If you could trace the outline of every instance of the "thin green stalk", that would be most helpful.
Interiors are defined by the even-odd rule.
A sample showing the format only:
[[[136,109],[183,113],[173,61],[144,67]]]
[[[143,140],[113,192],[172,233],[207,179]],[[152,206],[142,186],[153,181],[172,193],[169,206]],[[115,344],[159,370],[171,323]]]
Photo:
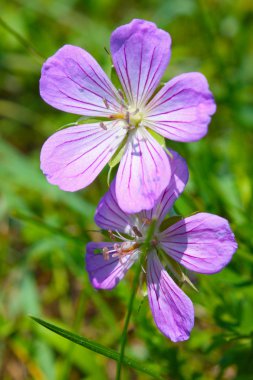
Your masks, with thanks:
[[[11,27],[0,17],[0,25],[20,42],[24,47],[26,49],[34,56],[36,57],[37,62],[41,63],[40,64],[44,62],[44,58],[41,55],[34,47],[34,46],[21,35]]]
[[[57,334],[62,337],[90,350],[100,355],[102,355],[113,360],[118,361],[119,359],[119,353],[96,342],[90,340],[84,337],[74,334],[71,332],[61,328],[41,319],[36,317],[31,317],[34,321]],[[128,366],[148,375],[155,379],[160,380],[164,379],[163,375],[158,374],[151,369],[146,363],[136,361],[131,358],[124,356],[123,359],[123,363]]]
[[[141,271],[143,258],[147,253],[151,242],[153,238],[154,233],[156,226],[156,220],[152,220],[152,222],[149,227],[147,232],[145,241],[142,246],[140,257],[138,262],[138,266],[136,269],[135,277],[134,278],[132,292],[130,296],[127,315],[126,317],[124,326],[121,340],[120,353],[119,360],[117,366],[116,380],[120,380],[121,370],[124,357],[124,353],[126,344],[127,336],[127,332],[130,319],[133,307],[134,299],[138,288],[139,280],[139,276]]]
[[[133,286],[129,301],[128,310],[124,325],[122,336],[121,340],[120,353],[119,359],[117,363],[117,367],[116,380],[120,380],[122,364],[123,362],[125,349],[127,338],[127,332],[130,319],[132,313],[135,296],[138,288],[139,281],[139,277],[141,270],[141,265],[142,261],[140,260],[139,260],[134,279],[133,284]]]

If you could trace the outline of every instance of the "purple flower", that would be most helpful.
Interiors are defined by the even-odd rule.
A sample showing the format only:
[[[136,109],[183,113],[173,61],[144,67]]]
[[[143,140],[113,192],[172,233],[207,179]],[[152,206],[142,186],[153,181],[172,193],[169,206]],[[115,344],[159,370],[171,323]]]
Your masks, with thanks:
[[[41,167],[49,182],[67,191],[75,191],[85,187],[93,181],[104,167],[120,150],[122,154],[116,179],[116,196],[121,209],[127,212],[138,212],[144,209],[151,209],[168,184],[171,173],[170,159],[154,136],[154,132],[172,140],[186,142],[196,141],[206,134],[211,115],[215,112],[215,104],[206,79],[202,74],[194,72],[180,75],[165,84],[159,92],[153,95],[169,62],[171,39],[168,33],[160,29],[153,23],[142,20],[135,20],[116,29],[112,34],[110,43],[113,63],[124,91],[116,89],[107,76],[92,56],[84,50],[75,46],[65,45],[46,61],[43,67],[40,83],[40,94],[47,103],[58,109],[80,115],[96,118],[95,122],[66,128],[52,135],[43,146],[41,154]]]
[[[226,219],[207,213],[199,213],[184,219],[178,217],[164,218],[186,185],[188,178],[188,172],[186,162],[174,151],[171,165],[172,174],[169,185],[163,192],[151,210],[133,214],[127,214],[121,210],[116,199],[114,180],[108,192],[99,203],[96,213],[95,220],[98,226],[109,231],[111,235],[118,238],[116,242],[92,242],[87,244],[86,266],[92,285],[98,289],[111,289],[116,286],[136,260],[142,258],[146,277],[149,302],[156,325],[163,334],[175,342],[188,339],[194,323],[194,309],[191,301],[170,276],[162,263],[166,263],[166,268],[170,270],[177,282],[189,281],[188,277],[183,273],[179,264],[192,271],[207,274],[219,272],[227,265],[237,248],[237,243]],[[155,223],[154,232],[149,242],[147,254],[143,261],[142,247],[147,237],[147,232],[151,223]]]

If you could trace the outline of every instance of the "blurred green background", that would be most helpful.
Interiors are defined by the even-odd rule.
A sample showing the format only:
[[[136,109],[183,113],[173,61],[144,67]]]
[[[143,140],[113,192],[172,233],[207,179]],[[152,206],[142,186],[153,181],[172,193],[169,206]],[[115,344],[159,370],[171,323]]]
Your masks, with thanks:
[[[23,37],[23,42],[0,22],[0,126],[0,244],[1,250],[0,281],[0,379],[7,380],[33,379],[38,380],[115,379],[115,363],[86,349],[78,347],[37,325],[28,316],[34,314],[118,351],[133,275],[133,270],[115,290],[108,292],[96,292],[90,285],[84,267],[85,243],[96,238],[98,234],[86,231],[97,228],[92,219],[97,202],[107,189],[106,182],[107,168],[91,186],[75,194],[65,193],[47,183],[39,168],[39,153],[45,139],[63,125],[75,121],[80,117],[55,110],[44,103],[37,92],[42,62],[65,43],[78,45],[89,51],[109,74],[110,60],[104,49],[109,47],[109,35],[115,27],[128,22],[133,18],[142,18],[156,22],[158,26],[170,32],[173,41],[171,62],[165,74],[165,81],[182,72],[200,71],[206,75],[218,106],[207,136],[199,142],[190,144],[167,144],[180,152],[187,159],[190,169],[190,180],[185,192],[177,202],[177,209],[184,217],[196,211],[212,212],[227,218],[230,222],[240,246],[229,266],[219,274],[210,276],[198,275],[194,279],[200,293],[184,287],[195,304],[196,322],[189,341],[175,345],[161,335],[154,325],[147,299],[138,293],[129,330],[126,354],[145,363],[152,363],[158,373],[164,373],[167,380],[251,380],[253,376],[253,230],[252,226],[253,68],[253,2],[249,0],[141,0],[137,1],[105,0],[1,0],[1,19]],[[122,379],[147,379],[151,378],[128,368],[124,368]],[[38,54],[31,49],[30,43]]]

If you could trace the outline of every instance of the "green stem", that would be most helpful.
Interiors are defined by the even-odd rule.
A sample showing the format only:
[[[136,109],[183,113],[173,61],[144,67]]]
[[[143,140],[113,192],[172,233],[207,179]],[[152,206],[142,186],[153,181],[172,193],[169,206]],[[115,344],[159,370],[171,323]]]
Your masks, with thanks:
[[[127,338],[127,332],[130,319],[132,313],[135,296],[138,288],[139,282],[139,277],[141,270],[141,266],[142,260],[139,260],[138,264],[138,268],[136,268],[135,278],[134,276],[132,291],[130,296],[127,315],[125,321],[121,340],[120,353],[119,359],[117,365],[117,367],[116,380],[120,380],[122,364],[123,362],[125,349]]]
[[[139,280],[139,276],[141,271],[143,259],[148,252],[151,242],[153,238],[156,226],[156,220],[154,219],[151,223],[147,231],[145,242],[143,243],[138,263],[138,267],[136,269],[135,278],[134,276],[132,291],[130,296],[127,315],[126,317],[122,335],[121,342],[119,358],[117,365],[116,380],[120,380],[121,370],[124,357],[124,353],[126,344],[127,336],[127,332],[130,319],[133,307],[134,299],[138,288]]]
[[[40,64],[43,63],[44,59],[41,55],[34,47],[34,46],[21,35],[15,30],[11,27],[0,17],[0,25],[15,38],[24,46],[24,48],[28,50],[36,59]]]

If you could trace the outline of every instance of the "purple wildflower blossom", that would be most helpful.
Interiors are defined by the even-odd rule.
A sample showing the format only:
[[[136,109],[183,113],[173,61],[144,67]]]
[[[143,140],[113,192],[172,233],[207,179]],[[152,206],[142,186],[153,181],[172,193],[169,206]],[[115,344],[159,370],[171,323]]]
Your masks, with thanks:
[[[110,42],[112,59],[124,92],[117,90],[94,58],[87,51],[75,46],[65,45],[43,64],[40,86],[41,97],[49,104],[58,109],[75,114],[104,119],[97,122],[70,127],[57,132],[46,141],[41,151],[41,168],[50,183],[54,184],[67,191],[75,191],[85,187],[93,181],[123,143],[125,147],[116,178],[116,196],[121,209],[127,212],[138,212],[144,209],[151,209],[156,201],[168,184],[171,173],[170,159],[162,147],[151,134],[150,130],[172,140],[186,142],[200,140],[207,132],[207,127],[215,110],[215,104],[206,79],[202,74],[194,72],[180,75],[165,84],[159,92],[152,97],[169,62],[171,39],[168,33],[160,29],[153,23],[142,20],[134,20],[128,24],[119,27],[112,33]]]
[[[227,221],[223,218],[207,213],[199,213],[184,219],[167,219],[168,225],[164,226],[163,220],[186,185],[188,178],[188,171],[186,163],[177,153],[173,151],[173,159],[171,163],[172,174],[169,185],[163,192],[151,210],[133,214],[127,214],[121,210],[116,199],[115,181],[113,181],[108,193],[103,197],[98,206],[95,218],[96,224],[103,229],[115,231],[114,236],[123,241],[111,242],[92,242],[87,244],[86,266],[92,285],[98,289],[111,289],[117,285],[135,261],[139,259],[141,254],[141,247],[146,238],[147,231],[151,221],[155,221],[155,229],[144,261],[149,301],[154,320],[159,330],[174,342],[181,341],[188,339],[194,323],[194,309],[191,301],[170,276],[160,260],[165,261],[175,278],[180,274],[181,280],[188,279],[186,275],[178,269],[182,265],[188,270],[206,274],[211,274],[220,271],[227,265],[237,248],[237,244]]]

